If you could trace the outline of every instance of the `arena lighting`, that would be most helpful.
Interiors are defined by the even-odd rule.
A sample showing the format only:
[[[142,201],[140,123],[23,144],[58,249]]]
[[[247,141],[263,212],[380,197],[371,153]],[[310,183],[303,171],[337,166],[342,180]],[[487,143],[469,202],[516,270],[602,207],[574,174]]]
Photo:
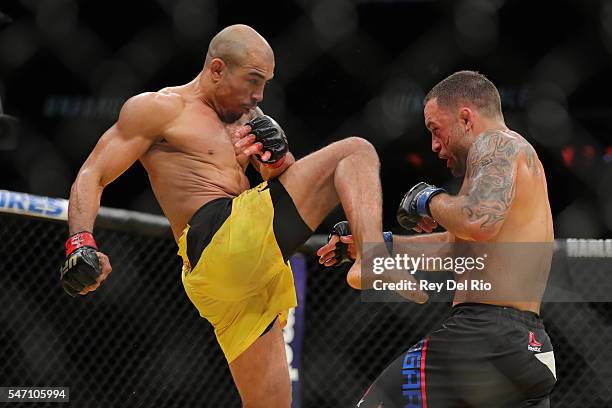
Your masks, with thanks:
[[[606,149],[606,153],[604,154],[603,158],[606,163],[612,163],[612,146],[608,146]]]
[[[602,161],[605,163],[612,163],[612,146],[609,146],[602,148],[597,147],[591,144],[579,146],[573,145],[564,146],[560,151],[560,155],[565,167],[570,168],[577,166],[579,161],[582,164],[594,163]]]
[[[413,152],[412,152],[407,155],[407,159],[410,164],[414,167],[417,168],[421,168],[423,164],[423,158],[421,154]]]

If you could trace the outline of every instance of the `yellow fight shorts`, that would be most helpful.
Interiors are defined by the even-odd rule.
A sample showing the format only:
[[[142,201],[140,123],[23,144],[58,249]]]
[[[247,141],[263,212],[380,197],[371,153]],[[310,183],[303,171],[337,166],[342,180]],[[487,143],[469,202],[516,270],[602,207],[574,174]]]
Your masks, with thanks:
[[[186,293],[201,315],[213,325],[216,337],[228,362],[232,362],[264,333],[278,316],[281,326],[285,326],[289,310],[297,305],[292,272],[288,260],[295,250],[313,233],[302,220],[289,195],[279,181],[272,179],[244,192],[235,198],[220,198],[207,203],[194,214],[179,240],[179,254],[183,261],[182,280]]]

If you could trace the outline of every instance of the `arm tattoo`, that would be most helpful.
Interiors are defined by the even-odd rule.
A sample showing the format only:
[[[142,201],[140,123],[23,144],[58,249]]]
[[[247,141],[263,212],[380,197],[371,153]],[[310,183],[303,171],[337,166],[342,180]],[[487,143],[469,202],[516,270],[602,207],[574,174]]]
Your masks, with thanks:
[[[527,143],[523,149],[524,153],[525,151],[527,165],[529,170],[535,175],[538,176],[540,175],[540,171],[537,163],[538,163],[539,160],[536,153],[534,149],[531,145],[528,144]]]
[[[504,221],[514,196],[516,173],[516,161],[521,148],[518,140],[499,130],[491,130],[486,132],[476,140],[468,155],[467,177],[469,178],[468,203],[462,209],[470,221],[479,222],[481,230],[493,227],[497,224]]]

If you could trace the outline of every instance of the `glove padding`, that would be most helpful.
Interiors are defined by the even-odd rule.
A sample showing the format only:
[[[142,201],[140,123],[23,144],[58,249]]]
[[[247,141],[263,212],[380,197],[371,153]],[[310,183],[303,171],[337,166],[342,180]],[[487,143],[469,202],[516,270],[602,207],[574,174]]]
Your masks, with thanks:
[[[351,263],[354,261],[350,256],[349,245],[340,241],[336,242],[336,247],[334,251],[335,254],[334,259],[336,259],[338,265],[344,263]],[[328,236],[327,243],[331,240],[332,236],[336,235],[339,237],[351,235],[350,227],[348,221],[342,221],[335,224]]]
[[[257,160],[265,164],[274,164],[284,158],[288,151],[288,142],[283,130],[275,120],[265,114],[245,123],[251,127],[251,134],[255,135],[256,139],[255,141],[262,144],[262,152],[267,151],[271,151],[271,156],[269,160],[265,161],[261,160],[260,156],[256,155]]]
[[[429,210],[429,202],[435,195],[447,192],[443,189],[423,182],[420,182],[411,188],[404,196],[399,206],[396,216],[398,222],[404,229],[412,229],[416,227],[423,217],[431,217],[431,214]]]
[[[74,297],[87,287],[96,283],[96,280],[101,273],[101,267],[95,244],[92,236],[90,241],[88,240],[86,245],[80,246],[79,241],[73,238],[79,234],[77,234],[69,239],[66,245],[67,249],[67,255],[64,264],[60,269],[60,280],[63,288],[69,295]]]

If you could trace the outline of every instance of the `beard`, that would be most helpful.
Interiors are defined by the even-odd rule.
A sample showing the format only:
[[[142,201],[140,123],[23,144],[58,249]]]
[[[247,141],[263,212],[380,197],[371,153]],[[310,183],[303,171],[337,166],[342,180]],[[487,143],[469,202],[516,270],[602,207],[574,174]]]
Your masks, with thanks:
[[[449,156],[452,160],[451,174],[455,177],[461,177],[465,175],[467,164],[467,152],[463,151],[462,147],[468,133],[458,124],[454,124],[450,130],[450,138],[448,146]]]
[[[221,118],[224,123],[232,124],[241,118],[243,114],[240,112],[225,112],[225,114]]]

